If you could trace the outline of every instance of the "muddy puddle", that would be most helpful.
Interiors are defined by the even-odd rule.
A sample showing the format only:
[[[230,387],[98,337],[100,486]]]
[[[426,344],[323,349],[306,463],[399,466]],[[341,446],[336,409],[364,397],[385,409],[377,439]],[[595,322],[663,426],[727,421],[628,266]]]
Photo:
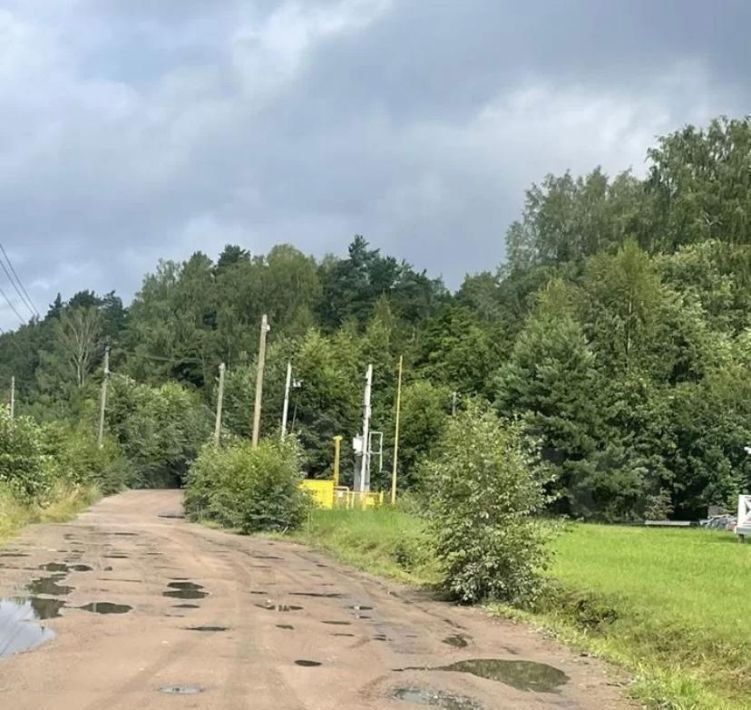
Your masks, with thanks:
[[[525,660],[485,659],[471,659],[456,662],[445,666],[431,667],[411,667],[398,670],[438,671],[468,673],[481,678],[500,682],[522,691],[555,693],[569,680],[569,676],[559,669],[549,665]]]
[[[392,693],[391,697],[411,704],[435,707],[445,710],[483,710],[483,706],[471,698],[443,691],[411,687],[396,688]]]
[[[207,625],[200,625],[202,626],[186,627],[186,630],[198,632],[224,632],[228,630],[228,627]]]
[[[104,615],[117,614],[124,614],[130,612],[133,607],[128,605],[108,602],[94,602],[76,608],[92,613]]]
[[[70,572],[86,572],[94,570],[91,566],[83,564],[73,564],[65,563],[51,562],[39,566],[38,569],[46,571],[66,574]]]
[[[167,584],[168,590],[161,594],[166,597],[189,600],[201,599],[208,596],[208,592],[204,591],[203,585],[188,581],[174,581]]]
[[[30,593],[35,596],[39,595],[52,596],[68,596],[74,589],[72,586],[58,584],[66,576],[63,574],[56,574],[49,577],[38,578],[31,581],[27,586]]]
[[[31,600],[0,600],[0,659],[35,648],[55,637],[54,632],[38,623],[42,618],[35,607]]]
[[[451,646],[455,648],[465,648],[468,646],[468,642],[466,636],[459,634],[449,636],[443,639],[441,643]]]
[[[291,605],[280,603],[281,604],[267,603],[265,604],[255,604],[256,607],[266,610],[273,611],[286,612],[295,611],[299,611],[303,609],[303,607],[298,605]]]

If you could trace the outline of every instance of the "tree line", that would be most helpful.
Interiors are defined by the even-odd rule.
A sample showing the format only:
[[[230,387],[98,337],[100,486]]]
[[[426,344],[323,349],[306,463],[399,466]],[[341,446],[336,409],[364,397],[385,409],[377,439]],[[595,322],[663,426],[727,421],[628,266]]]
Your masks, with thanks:
[[[290,405],[290,424],[301,442],[306,470],[312,477],[330,474],[332,437],[343,433],[346,445],[359,428],[365,366],[374,363],[373,428],[392,437],[397,363],[402,354],[406,364],[400,452],[401,490],[420,487],[419,465],[449,423],[454,405],[465,409],[475,399],[490,403],[500,417],[520,428],[552,511],[587,518],[626,520],[654,516],[697,517],[711,504],[727,505],[751,484],[751,463],[743,448],[751,442],[751,228],[751,120],[718,118],[705,128],[688,127],[660,138],[647,155],[648,169],[644,178],[627,172],[611,177],[598,168],[584,176],[550,175],[527,191],[522,215],[506,232],[506,263],[467,278],[453,293],[440,280],[371,247],[363,236],[355,236],[344,257],[313,258],[286,244],[260,255],[229,244],[215,260],[199,251],[183,262],[161,261],[127,308],[116,295],[81,292],[64,302],[59,296],[45,316],[0,337],[0,381],[16,377],[18,410],[38,418],[93,423],[104,346],[111,346],[114,398],[108,414],[108,432],[142,457],[140,485],[177,481],[208,431],[219,363],[227,363],[225,436],[249,436],[260,317],[267,312],[271,323],[262,428],[269,435],[279,427],[287,360],[292,360],[297,383]],[[141,450],[161,435],[171,421],[170,441],[180,450],[150,468]]]

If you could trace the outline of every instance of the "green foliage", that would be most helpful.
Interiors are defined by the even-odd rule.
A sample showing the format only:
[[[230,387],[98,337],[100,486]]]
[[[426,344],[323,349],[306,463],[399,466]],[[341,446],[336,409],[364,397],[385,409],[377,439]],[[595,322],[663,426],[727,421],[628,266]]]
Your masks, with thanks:
[[[29,417],[18,417],[13,420],[4,408],[0,408],[0,483],[5,484],[12,493],[23,501],[41,498],[49,491],[54,481],[50,455],[45,455],[43,433],[40,427]]]
[[[125,456],[135,470],[137,478],[136,484],[141,487],[165,487],[183,484],[190,463],[196,458],[199,449],[208,438],[211,430],[211,413],[196,394],[173,382],[169,382],[157,388],[138,384],[125,378],[118,378],[112,381],[110,402],[107,414],[108,427],[120,445]]]
[[[310,504],[307,494],[302,491],[299,485],[302,478],[299,447],[292,436],[282,442],[264,438],[256,449],[247,441],[236,442],[220,450],[209,444],[203,448],[190,470],[186,489],[185,506],[187,513],[194,519],[206,519],[228,527],[237,528],[245,534],[262,531],[283,531],[298,527],[304,519]]]
[[[458,414],[448,425],[436,457],[425,465],[425,474],[430,484],[431,529],[444,575],[442,585],[454,597],[464,602],[474,602],[486,599],[517,601],[534,597],[539,588],[539,574],[546,558],[542,525],[532,516],[542,508],[544,500],[542,485],[533,475],[515,429],[506,428],[495,414],[472,404],[467,410]]]

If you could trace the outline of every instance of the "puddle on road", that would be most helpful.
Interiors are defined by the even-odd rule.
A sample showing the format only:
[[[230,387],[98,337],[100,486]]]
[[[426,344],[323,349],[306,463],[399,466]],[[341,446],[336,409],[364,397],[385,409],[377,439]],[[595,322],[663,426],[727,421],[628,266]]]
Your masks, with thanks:
[[[49,577],[34,579],[27,585],[27,589],[34,595],[59,596],[65,596],[69,594],[75,589],[71,586],[59,585],[58,582],[64,578],[65,574],[56,574]]]
[[[124,614],[130,612],[133,607],[128,605],[112,603],[110,602],[94,602],[77,608],[88,612],[105,615],[114,614]]]
[[[169,589],[161,594],[168,597],[187,600],[194,599],[201,599],[208,596],[208,592],[204,591],[204,587],[197,583],[186,581],[176,581],[168,583]]]
[[[112,532],[114,533],[109,533],[116,536],[130,537],[134,537],[138,535],[134,532]]]
[[[353,605],[348,607],[350,609],[357,611],[372,611],[373,607],[371,606],[359,605]]]
[[[569,676],[562,671],[549,665],[530,661],[518,660],[490,659],[472,659],[456,662],[445,666],[431,667],[409,667],[398,670],[442,671],[468,673],[486,679],[501,682],[521,691],[544,692],[554,693],[569,680]]]
[[[469,697],[441,691],[409,687],[410,688],[398,688],[393,691],[391,695],[392,698],[413,704],[440,708],[444,710],[483,710],[481,705]]]
[[[295,665],[306,667],[318,667],[322,665],[322,663],[316,661],[303,659],[299,659],[294,661]]]
[[[0,659],[37,647],[55,637],[55,632],[34,622],[41,620],[31,600],[14,601],[10,600],[0,600]]]
[[[187,627],[186,626],[186,630],[200,632],[223,632],[228,630],[228,627],[205,625],[201,625],[203,626]]]
[[[281,629],[288,630],[293,630],[294,626],[287,624],[277,624],[276,627]]]
[[[466,637],[460,634],[456,634],[445,638],[441,641],[443,643],[456,648],[465,648],[469,645]]]
[[[347,621],[331,620],[326,620],[322,621],[322,623],[330,625],[351,625],[351,622]]]
[[[192,609],[196,609],[201,607],[197,604],[185,603],[181,604],[177,604],[173,605],[173,608]]]
[[[255,559],[268,560],[282,560],[283,558],[279,556],[271,555],[249,555]]]
[[[129,555],[121,553],[109,553],[111,554],[106,554],[105,553],[104,558],[109,559],[128,559]]]
[[[74,572],[85,572],[92,571],[93,567],[83,564],[74,564],[51,562],[39,566],[38,569],[53,572],[63,573]]]
[[[289,592],[290,596],[295,596],[317,598],[341,598],[344,594],[331,592],[332,593],[316,592]]]
[[[163,686],[159,688],[159,692],[167,694],[184,695],[193,695],[203,693],[203,688],[196,686]]]
[[[298,611],[303,609],[303,607],[298,605],[277,604],[269,603],[264,604],[255,604],[256,607],[266,610],[273,611],[285,612],[294,611]]]

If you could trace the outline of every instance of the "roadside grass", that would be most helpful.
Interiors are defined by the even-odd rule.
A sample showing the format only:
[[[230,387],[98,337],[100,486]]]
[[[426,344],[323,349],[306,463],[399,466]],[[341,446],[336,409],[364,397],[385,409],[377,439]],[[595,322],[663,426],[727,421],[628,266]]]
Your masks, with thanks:
[[[437,562],[432,553],[424,521],[416,516],[391,507],[365,511],[337,509],[331,510],[314,509],[304,526],[291,534],[292,538],[328,552],[337,559],[354,567],[382,576],[419,586],[433,585],[439,578]]]
[[[99,496],[97,489],[89,487],[60,486],[54,488],[49,497],[48,501],[43,504],[24,504],[12,495],[5,488],[0,487],[0,545],[5,544],[25,526],[37,523],[64,522],[72,519],[80,512],[97,500]]]
[[[751,638],[745,628],[751,616],[751,546],[739,545],[730,533],[702,530],[671,530],[570,523],[553,543],[555,555],[548,573],[549,584],[534,608],[525,610],[490,604],[489,611],[539,626],[575,648],[603,658],[627,670],[634,679],[629,692],[648,706],[670,710],[751,708]],[[375,511],[316,510],[293,538],[332,553],[339,560],[369,572],[417,585],[434,585],[440,578],[439,566],[433,557],[424,520],[402,510],[383,509]]]

